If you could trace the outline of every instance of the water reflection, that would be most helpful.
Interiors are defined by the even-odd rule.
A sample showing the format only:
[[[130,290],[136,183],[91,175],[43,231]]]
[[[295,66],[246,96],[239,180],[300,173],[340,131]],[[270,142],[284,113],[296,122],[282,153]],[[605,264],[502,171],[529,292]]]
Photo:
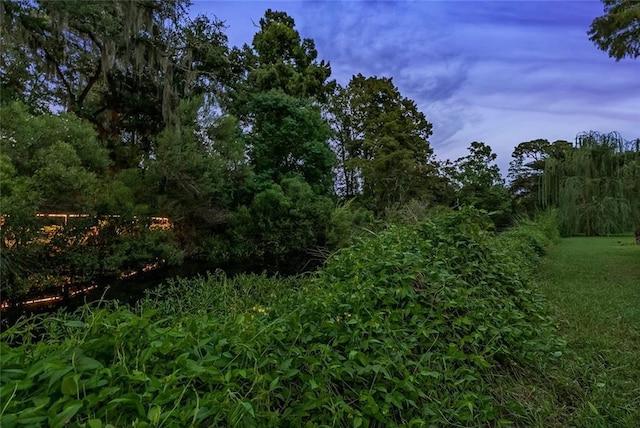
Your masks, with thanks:
[[[87,303],[91,304],[104,300],[116,300],[124,304],[134,304],[145,295],[146,290],[150,290],[160,285],[170,278],[181,277],[189,278],[215,271],[217,268],[209,263],[198,261],[186,261],[183,265],[175,267],[166,267],[162,266],[156,269],[139,272],[134,276],[119,278],[107,278],[73,290],[69,290],[68,296],[50,296],[30,299],[31,303],[24,302],[3,308],[1,324],[3,329],[13,324],[22,316],[43,313],[53,312],[62,308],[68,311],[72,311]]]

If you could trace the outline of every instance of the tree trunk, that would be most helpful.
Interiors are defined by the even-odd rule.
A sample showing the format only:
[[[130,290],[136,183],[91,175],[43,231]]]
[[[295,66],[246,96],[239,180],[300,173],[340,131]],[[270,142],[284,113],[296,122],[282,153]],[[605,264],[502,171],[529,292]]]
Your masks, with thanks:
[[[637,226],[635,230],[635,241],[637,245],[640,245],[640,226]]]

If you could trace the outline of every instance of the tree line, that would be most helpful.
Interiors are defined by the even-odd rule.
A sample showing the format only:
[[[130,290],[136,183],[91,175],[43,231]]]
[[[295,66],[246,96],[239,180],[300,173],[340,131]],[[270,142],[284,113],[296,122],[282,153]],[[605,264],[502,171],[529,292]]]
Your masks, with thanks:
[[[429,141],[433,126],[414,101],[402,95],[391,78],[356,74],[344,87],[331,78],[331,63],[320,59],[313,40],[300,36],[292,16],[268,9],[260,20],[251,44],[230,47],[223,22],[206,16],[189,17],[187,0],[148,0],[97,2],[73,0],[12,0],[1,3],[2,35],[0,147],[3,294],[20,295],[39,283],[49,286],[54,273],[83,279],[141,266],[145,261],[160,259],[178,264],[184,257],[202,258],[216,264],[295,271],[326,252],[348,244],[354,236],[380,223],[435,206],[458,208],[469,205],[487,211],[498,229],[508,226],[514,214],[567,203],[580,214],[582,204],[601,203],[600,213],[576,222],[566,209],[567,233],[614,233],[638,224],[638,150],[618,138],[613,145],[594,134],[576,144],[540,140],[520,144],[515,149],[508,186],[501,176],[490,145],[472,141],[467,155],[452,161],[437,161]],[[44,239],[35,212],[83,212],[93,216],[57,231],[53,239]],[[581,181],[585,195],[579,196],[570,178],[584,170],[601,149],[606,160],[596,166],[612,182],[592,194],[595,176]],[[596,226],[610,204],[603,197],[613,185],[621,220],[605,227]],[[175,226],[172,231],[151,231],[143,219],[153,215],[168,216]],[[102,220],[100,234],[87,238],[87,230]],[[118,220],[104,218],[118,213]]]

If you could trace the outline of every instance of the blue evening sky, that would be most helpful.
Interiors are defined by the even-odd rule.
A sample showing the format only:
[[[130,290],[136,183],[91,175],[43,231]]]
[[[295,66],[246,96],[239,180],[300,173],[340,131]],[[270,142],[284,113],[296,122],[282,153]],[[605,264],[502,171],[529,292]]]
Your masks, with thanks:
[[[434,127],[434,135],[429,139],[438,157],[454,159],[465,154],[471,141],[482,141],[490,145],[498,155],[498,162],[505,174],[515,144],[537,138],[573,140],[578,132],[592,130],[603,132],[618,131],[626,139],[640,138],[640,60],[626,59],[616,62],[590,42],[586,33],[592,20],[602,14],[602,4],[599,0],[577,1],[345,1],[195,1],[191,13],[217,17],[226,22],[230,46],[250,45],[256,30],[255,26],[268,8],[286,12],[294,18],[301,36],[314,39],[320,58],[329,61],[332,68],[332,78],[345,85],[354,74],[391,77],[404,96],[414,99]]]

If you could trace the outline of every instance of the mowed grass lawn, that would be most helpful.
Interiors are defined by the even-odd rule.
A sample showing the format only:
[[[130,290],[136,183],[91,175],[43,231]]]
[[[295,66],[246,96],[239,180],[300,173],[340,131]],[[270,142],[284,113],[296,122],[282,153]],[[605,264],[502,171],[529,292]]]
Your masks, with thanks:
[[[567,238],[560,241],[545,258],[535,284],[547,297],[561,334],[566,339],[568,352],[561,360],[560,366],[549,370],[542,386],[541,402],[537,403],[540,425],[611,427],[640,427],[640,246],[634,245],[632,236],[619,237]]]

